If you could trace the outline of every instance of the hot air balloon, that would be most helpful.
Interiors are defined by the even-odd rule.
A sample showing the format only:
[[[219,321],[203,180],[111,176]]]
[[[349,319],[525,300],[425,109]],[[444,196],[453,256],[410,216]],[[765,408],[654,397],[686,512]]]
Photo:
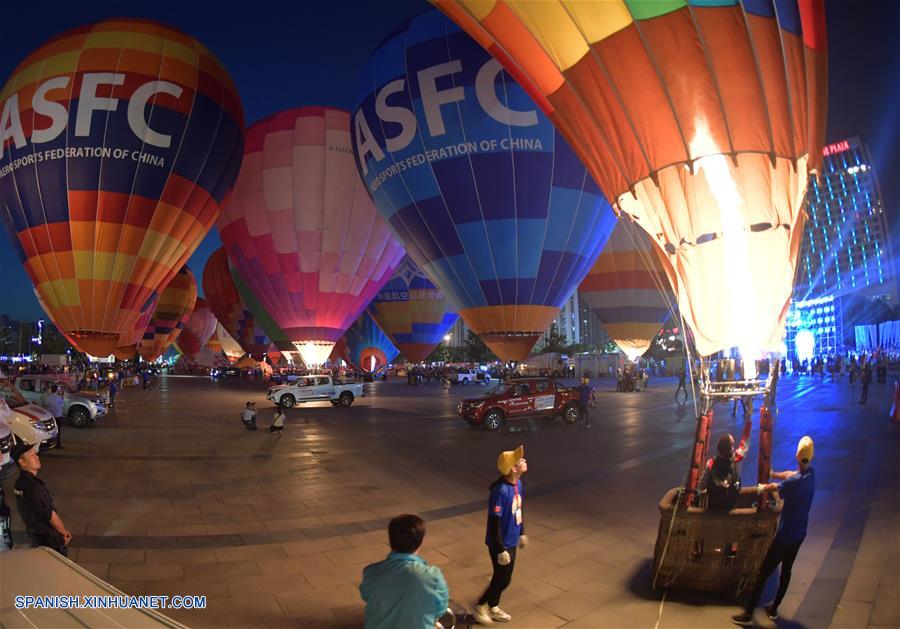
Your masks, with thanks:
[[[138,343],[141,341],[155,311],[158,303],[158,295],[154,293],[142,309],[140,318],[138,319],[133,328],[129,333],[120,335],[118,343],[113,353],[118,360],[129,360],[134,358],[137,352]]]
[[[579,295],[600,319],[608,335],[632,361],[645,353],[663,324],[671,316],[674,297],[661,260],[649,239],[643,231],[623,219],[617,224],[599,257],[579,287]]]
[[[423,361],[434,349],[457,320],[458,315],[455,307],[407,254],[403,259],[390,281],[379,292],[366,310],[408,361],[415,363]]]
[[[194,359],[213,335],[216,329],[217,321],[204,298],[197,298],[193,311],[187,320],[181,333],[175,341],[179,350],[189,359]]]
[[[138,344],[137,351],[144,360],[151,362],[160,357],[179,336],[192,312],[197,298],[197,286],[192,272],[185,265],[159,294],[159,301],[142,339]]]
[[[216,58],[194,38],[171,28],[142,19],[111,19],[61,34],[27,57],[12,74],[0,93],[0,215],[49,316],[86,351],[99,357],[113,353],[121,335],[131,333],[147,301],[174,277],[213,224],[238,172],[243,149],[243,112],[233,82]]]
[[[211,309],[228,335],[240,344],[244,351],[252,355],[256,360],[260,360],[269,347],[270,342],[264,331],[254,320],[252,312],[244,305],[233,279],[224,248],[218,248],[207,260],[203,273],[203,285],[204,295]]]
[[[216,331],[212,338],[216,339],[218,341],[220,350],[228,359],[232,363],[236,362],[246,353],[240,344],[225,330],[221,323],[217,323]],[[208,345],[213,341],[211,339]]]
[[[329,356],[333,345],[387,281],[404,253],[386,223],[379,217],[355,171],[350,143],[349,113],[326,107],[308,107],[281,112],[254,125],[247,130],[244,162],[233,194],[224,209],[217,225],[230,261],[261,307],[292,344],[307,365],[319,365]],[[251,302],[245,301],[255,315],[260,314]],[[270,338],[277,344],[279,339],[270,332]]]
[[[368,313],[364,312],[359,318],[345,333],[346,352],[343,357],[350,364],[365,372],[373,373],[378,371],[393,361],[399,353],[398,349],[392,344],[390,340]]]
[[[523,360],[589,269],[614,225],[615,217],[597,187],[566,142],[517,83],[480,46],[437,11],[428,11],[404,23],[374,52],[363,72],[354,117],[354,148],[360,172],[382,216],[388,220],[412,258],[451,299],[468,326],[504,361]]]
[[[510,68],[570,142],[617,210],[633,218],[664,253],[681,314],[694,334],[698,354],[707,355],[738,345],[745,355],[780,347],[803,228],[802,206],[810,172],[820,167],[826,115],[826,41],[824,9],[822,0],[636,2],[616,0],[601,2],[436,0],[437,5]]]

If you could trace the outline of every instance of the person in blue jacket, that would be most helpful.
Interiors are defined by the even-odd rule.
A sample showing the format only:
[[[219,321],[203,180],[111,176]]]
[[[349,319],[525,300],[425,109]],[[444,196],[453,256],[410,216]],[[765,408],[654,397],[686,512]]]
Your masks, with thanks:
[[[440,568],[428,565],[417,553],[426,533],[425,521],[415,515],[405,514],[393,518],[389,524],[388,531],[391,551],[385,560],[368,565],[364,568],[362,581],[359,587],[361,596],[365,603],[365,629],[433,629],[437,618],[445,613],[449,600],[449,590]]]
[[[756,582],[747,605],[742,613],[732,617],[732,621],[738,625],[745,626],[753,624],[753,613],[758,603],[767,580],[780,564],[781,568],[778,591],[772,603],[764,608],[769,619],[775,621],[778,617],[778,608],[784,597],[790,582],[792,567],[800,547],[806,536],[810,509],[815,493],[815,474],[811,464],[814,453],[814,442],[809,436],[803,436],[798,444],[796,456],[799,466],[798,470],[772,473],[770,477],[782,479],[781,483],[762,484],[757,487],[759,492],[778,490],[784,502],[777,531],[764,559]]]
[[[501,595],[510,583],[515,565],[517,548],[527,547],[528,539],[524,532],[523,510],[524,488],[521,477],[527,470],[527,463],[524,454],[524,446],[520,446],[514,450],[501,452],[497,461],[497,467],[502,475],[490,487],[487,522],[486,540],[493,568],[492,578],[487,588],[477,603],[474,615],[478,623],[489,624],[494,621],[507,622],[511,620],[511,616],[499,607]]]

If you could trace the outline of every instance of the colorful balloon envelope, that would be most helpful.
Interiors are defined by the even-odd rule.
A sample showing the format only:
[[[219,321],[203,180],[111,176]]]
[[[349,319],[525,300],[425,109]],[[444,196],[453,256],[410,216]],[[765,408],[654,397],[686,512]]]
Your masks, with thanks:
[[[346,352],[343,357],[348,363],[363,371],[371,373],[377,372],[392,362],[400,352],[368,313],[364,312],[360,317],[347,331],[345,335]]]
[[[216,329],[217,321],[215,317],[204,298],[197,298],[193,311],[189,317],[176,341],[179,350],[190,359],[194,359],[200,351],[212,337]]]
[[[218,248],[207,260],[203,273],[203,289],[206,300],[217,319],[227,333],[240,344],[244,351],[252,355],[256,360],[260,360],[270,345],[270,341],[263,330],[254,320],[253,314],[244,304],[234,282],[224,248]]]
[[[324,363],[334,344],[388,280],[404,253],[385,221],[380,218],[357,176],[350,146],[349,113],[328,107],[308,107],[281,112],[248,128],[244,161],[233,195],[223,209],[218,226],[229,260],[257,301],[309,366]]]
[[[662,261],[646,234],[624,218],[617,225],[597,260],[579,287],[579,295],[600,319],[608,335],[632,361],[646,352],[657,333],[672,313],[674,298]]]
[[[502,360],[523,360],[591,266],[612,229],[615,215],[577,157],[523,89],[473,40],[434,9],[409,20],[379,46],[364,69],[354,115],[354,147],[360,172],[380,212],[391,224],[411,256],[459,308],[460,315]]]
[[[150,296],[166,285],[193,252],[215,220],[237,174],[243,150],[243,111],[232,80],[219,62],[199,41],[174,29],[143,19],[111,19],[61,34],[27,57],[15,70],[0,94],[0,212],[26,270],[53,320],[85,350],[96,356],[112,354],[122,334],[131,332]]]
[[[164,354],[181,333],[194,308],[197,297],[197,286],[192,272],[185,265],[160,293],[157,307],[137,348],[138,353],[144,360],[152,362]]]
[[[802,204],[810,172],[820,166],[826,115],[826,38],[823,0],[677,0],[654,2],[607,0],[603,2],[436,0],[437,5],[509,67],[571,143],[618,212],[632,216],[665,255],[680,310],[692,331],[701,356],[739,345],[745,354],[778,348],[782,339],[803,228]]]
[[[376,296],[367,311],[408,361],[415,363],[423,361],[443,339],[458,318],[456,307],[415,263],[407,254],[391,279]]]
[[[137,352],[137,347],[142,339],[147,328],[156,310],[158,302],[158,296],[154,293],[143,308],[140,317],[131,331],[126,334],[120,335],[118,344],[112,353],[120,360],[129,360],[134,358]]]

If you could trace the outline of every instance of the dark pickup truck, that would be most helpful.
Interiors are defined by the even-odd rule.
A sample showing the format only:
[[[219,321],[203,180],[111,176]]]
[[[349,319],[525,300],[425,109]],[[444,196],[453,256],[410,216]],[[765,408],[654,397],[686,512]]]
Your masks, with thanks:
[[[498,431],[506,421],[535,417],[553,418],[560,415],[567,424],[573,424],[583,417],[583,410],[580,403],[578,391],[558,383],[554,378],[522,378],[506,381],[484,396],[462,400],[457,406],[458,416],[473,426],[482,426],[485,430]]]

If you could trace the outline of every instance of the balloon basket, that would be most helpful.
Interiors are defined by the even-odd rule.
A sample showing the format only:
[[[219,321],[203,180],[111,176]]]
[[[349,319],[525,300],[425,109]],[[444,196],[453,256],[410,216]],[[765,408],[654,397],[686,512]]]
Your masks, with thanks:
[[[753,585],[765,555],[774,536],[782,506],[779,498],[770,509],[758,510],[752,503],[758,498],[755,487],[742,489],[736,508],[728,512],[712,512],[696,507],[683,508],[676,505],[680,488],[670,489],[659,503],[660,521],[653,562],[654,588],[677,588],[713,592],[730,592],[737,596]]]

